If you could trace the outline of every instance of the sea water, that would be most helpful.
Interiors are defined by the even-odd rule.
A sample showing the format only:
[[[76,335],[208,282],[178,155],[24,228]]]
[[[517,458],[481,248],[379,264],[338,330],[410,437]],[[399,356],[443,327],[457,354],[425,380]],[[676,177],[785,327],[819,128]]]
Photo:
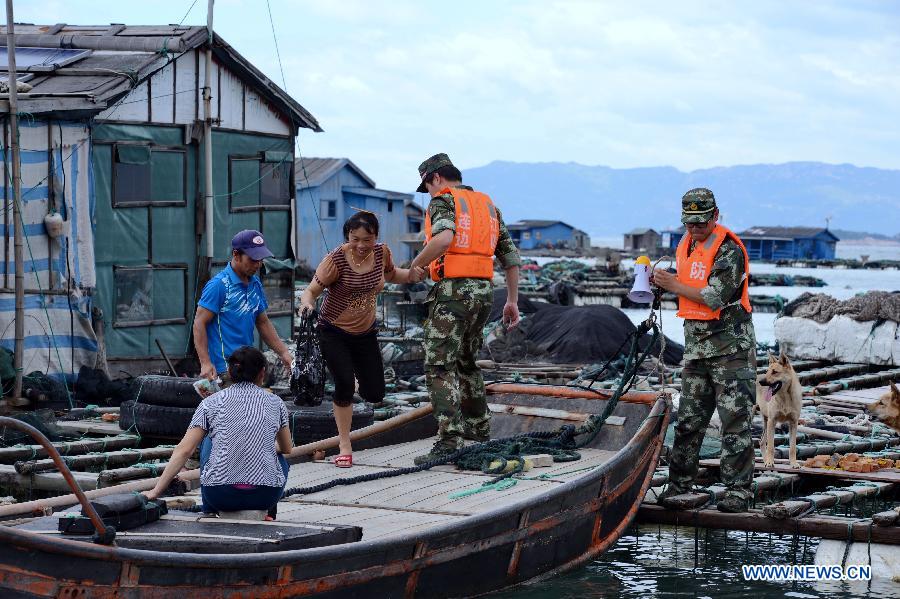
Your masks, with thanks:
[[[818,539],[773,534],[650,525],[632,526],[609,551],[574,572],[491,596],[506,599],[544,599],[619,598],[623,599],[752,597],[756,599],[790,597],[801,599],[860,598],[887,598],[900,596],[900,584],[876,576],[869,582],[752,582],[744,580],[741,566],[755,564],[801,565],[814,563]]]

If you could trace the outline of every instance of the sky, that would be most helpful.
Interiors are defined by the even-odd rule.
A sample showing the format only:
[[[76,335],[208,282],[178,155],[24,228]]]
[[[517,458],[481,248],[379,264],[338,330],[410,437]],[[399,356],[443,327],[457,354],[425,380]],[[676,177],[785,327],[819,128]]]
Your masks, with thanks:
[[[569,162],[616,167],[673,166],[682,170],[748,164],[811,161],[900,169],[900,2],[884,0],[821,1],[643,2],[524,0],[443,1],[421,0],[270,0],[272,23],[265,0],[217,0],[213,27],[222,37],[292,95],[319,120],[324,133],[301,132],[298,149],[306,157],[349,157],[383,188],[410,192],[418,182],[416,166],[431,154],[444,151],[464,170],[497,160],[524,162]],[[138,24],[206,24],[206,0],[111,1],[107,0],[15,0],[15,21],[42,24]]]

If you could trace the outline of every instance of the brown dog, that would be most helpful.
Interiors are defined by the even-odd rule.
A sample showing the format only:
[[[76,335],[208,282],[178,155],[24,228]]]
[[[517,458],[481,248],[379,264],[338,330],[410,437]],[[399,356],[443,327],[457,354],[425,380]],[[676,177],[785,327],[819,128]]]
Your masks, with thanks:
[[[796,438],[797,428],[802,406],[802,386],[787,356],[783,353],[777,358],[770,353],[768,369],[764,375],[757,380],[757,406],[763,418],[763,433],[760,440],[760,445],[765,467],[774,467],[774,433],[776,424],[780,422],[788,422],[790,427],[789,459],[791,468],[799,468],[800,464],[797,460]]]
[[[900,432],[900,392],[894,382],[890,382],[890,391],[882,395],[875,403],[871,404],[866,407],[867,412],[872,415],[875,419]]]

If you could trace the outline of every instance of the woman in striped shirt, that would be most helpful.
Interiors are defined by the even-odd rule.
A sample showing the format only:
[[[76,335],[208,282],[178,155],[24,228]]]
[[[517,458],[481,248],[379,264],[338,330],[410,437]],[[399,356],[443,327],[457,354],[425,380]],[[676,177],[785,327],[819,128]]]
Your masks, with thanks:
[[[164,492],[199,444],[201,468],[201,494],[204,511],[268,510],[272,516],[286,484],[289,466],[283,455],[289,454],[293,448],[286,407],[279,397],[262,389],[267,363],[263,354],[256,348],[243,345],[227,358],[227,366],[233,385],[206,398],[200,403],[182,440],[174,450],[169,462],[154,488],[144,494],[152,500]]]
[[[313,280],[301,296],[301,312],[306,315],[314,310],[316,299],[323,291],[328,290],[317,321],[323,356],[336,385],[333,399],[335,418],[339,435],[339,454],[334,460],[337,467],[352,467],[352,449],[349,435],[352,421],[352,401],[356,380],[359,385],[359,395],[369,402],[381,402],[385,393],[383,364],[376,329],[376,296],[383,288],[386,281],[398,283],[418,282],[424,278],[424,269],[401,269],[394,266],[390,250],[385,244],[376,243],[379,230],[378,220],[372,212],[360,211],[346,220],[343,229],[346,242],[327,255],[318,266]]]

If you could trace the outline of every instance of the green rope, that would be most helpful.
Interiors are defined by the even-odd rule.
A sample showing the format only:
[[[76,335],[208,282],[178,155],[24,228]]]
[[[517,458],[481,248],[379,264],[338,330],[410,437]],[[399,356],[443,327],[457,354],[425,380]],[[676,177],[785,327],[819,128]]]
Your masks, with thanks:
[[[511,488],[517,484],[517,479],[512,478],[508,478],[495,482],[490,482],[478,487],[462,491],[455,492],[448,495],[449,499],[453,500],[477,494],[482,492],[491,490],[500,491]]]
[[[564,476],[592,470],[604,465],[603,463],[591,466],[585,467],[572,470],[555,473],[549,473],[543,474],[533,477],[523,477],[522,480],[545,480],[554,478],[560,476]]]
[[[139,462],[131,466],[133,468],[142,468],[147,469],[151,471],[151,476],[158,476],[158,471],[159,465],[151,463],[143,463]]]

